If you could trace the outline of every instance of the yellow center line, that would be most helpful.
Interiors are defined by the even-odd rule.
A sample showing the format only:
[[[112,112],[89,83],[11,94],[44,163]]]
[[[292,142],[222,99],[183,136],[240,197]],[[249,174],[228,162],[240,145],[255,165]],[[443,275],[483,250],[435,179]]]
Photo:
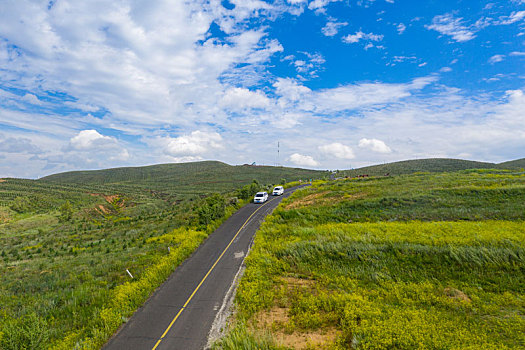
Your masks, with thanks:
[[[262,207],[266,205],[272,201],[277,199],[279,197],[270,200],[263,204],[252,213],[244,223],[217,259],[203,278],[192,293],[179,311],[175,316],[159,339],[156,343],[152,350],[158,349],[157,348],[169,331],[173,325],[190,302],[196,293],[207,278],[223,256],[228,249],[232,244],[236,238],[249,221]]]

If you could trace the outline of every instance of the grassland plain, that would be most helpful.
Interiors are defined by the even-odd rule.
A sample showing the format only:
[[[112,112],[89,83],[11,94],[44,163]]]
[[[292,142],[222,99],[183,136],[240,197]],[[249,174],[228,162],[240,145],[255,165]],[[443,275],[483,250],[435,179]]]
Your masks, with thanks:
[[[239,286],[236,301],[237,312],[229,334],[214,345],[215,349],[523,349],[525,345],[525,205],[525,173],[518,171],[490,170],[470,170],[451,173],[419,174],[387,177],[315,182],[312,187],[299,191],[283,202],[265,222],[257,234],[253,248],[246,261],[247,268]]]
[[[184,185],[171,183],[168,175],[160,180],[146,170],[140,183],[101,181],[97,178],[91,181],[75,180],[74,176],[63,182],[42,180],[4,179],[0,182],[0,349],[98,349],[169,275],[220,223],[253,196],[256,191],[269,188],[287,174],[293,179],[301,178],[287,168],[278,168],[272,172],[262,168],[262,175],[253,177],[268,180],[267,186],[248,179],[237,179],[237,190],[232,192],[233,182],[214,190],[223,194],[210,194],[210,182],[214,181],[213,174],[195,176]],[[227,178],[219,169],[214,178]],[[178,166],[179,172],[183,174],[183,167]],[[112,180],[122,180],[116,175]]]

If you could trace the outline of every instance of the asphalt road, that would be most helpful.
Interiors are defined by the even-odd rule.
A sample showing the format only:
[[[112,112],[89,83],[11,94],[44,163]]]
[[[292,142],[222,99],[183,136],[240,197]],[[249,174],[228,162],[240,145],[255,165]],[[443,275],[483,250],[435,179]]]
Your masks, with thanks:
[[[282,198],[290,195],[294,189],[289,189],[280,197],[269,196],[269,200],[263,204],[248,204],[234,214],[206,239],[196,251],[183,263],[175,271],[169,278],[111,339],[102,349],[109,350],[128,349],[139,350],[146,349],[150,350],[177,349],[185,350],[202,349],[206,346],[208,335],[214,320],[251,244],[254,235],[264,218],[268,214],[278,205]]]

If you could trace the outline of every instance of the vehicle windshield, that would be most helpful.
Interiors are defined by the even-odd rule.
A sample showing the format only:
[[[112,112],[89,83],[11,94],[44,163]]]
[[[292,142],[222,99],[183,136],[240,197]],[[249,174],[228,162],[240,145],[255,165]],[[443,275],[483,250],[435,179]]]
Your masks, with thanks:
[[[254,196],[256,197],[263,197],[263,194],[259,194],[259,193]]]

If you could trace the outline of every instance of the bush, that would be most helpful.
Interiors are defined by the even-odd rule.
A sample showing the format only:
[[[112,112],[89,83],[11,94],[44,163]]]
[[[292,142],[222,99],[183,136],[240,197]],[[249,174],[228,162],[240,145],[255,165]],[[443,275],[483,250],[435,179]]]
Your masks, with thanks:
[[[198,221],[199,225],[206,227],[213,221],[224,217],[226,208],[226,200],[222,195],[218,194],[213,194],[205,199],[204,203],[197,209]]]
[[[261,187],[257,180],[253,180],[251,184],[243,186],[238,192],[237,197],[246,200],[250,199],[259,191]]]

